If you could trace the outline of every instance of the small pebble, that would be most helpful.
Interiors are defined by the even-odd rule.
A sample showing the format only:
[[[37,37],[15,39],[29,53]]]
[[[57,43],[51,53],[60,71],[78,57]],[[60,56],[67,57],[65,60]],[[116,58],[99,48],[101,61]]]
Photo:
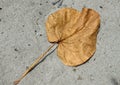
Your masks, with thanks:
[[[13,50],[18,51],[18,49],[16,48]]]
[[[104,7],[100,6],[98,6],[102,9]]]
[[[0,9],[1,10],[2,10],[1,6]]]
[[[30,66],[26,66],[26,69],[30,68],[28,67]]]
[[[42,34],[39,35],[42,36]]]
[[[21,25],[24,27],[26,25]]]
[[[40,15],[42,15],[42,12],[39,12]]]
[[[28,44],[28,46],[31,46],[31,44]]]
[[[76,69],[73,69],[74,72],[76,72]]]
[[[39,4],[42,5],[42,3]]]
[[[35,34],[37,31],[38,30],[35,30]]]

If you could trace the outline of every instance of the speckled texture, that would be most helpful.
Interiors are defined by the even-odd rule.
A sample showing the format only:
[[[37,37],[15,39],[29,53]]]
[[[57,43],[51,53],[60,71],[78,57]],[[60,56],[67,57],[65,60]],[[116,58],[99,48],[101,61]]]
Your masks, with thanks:
[[[91,8],[97,11],[101,16],[101,22],[100,31],[98,35],[97,46],[97,50],[93,57],[86,63],[77,67],[70,67],[63,65],[57,56],[56,50],[52,53],[31,72],[18,84],[21,85],[120,85],[120,35],[120,0],[59,0],[5,0],[0,0],[0,85],[13,85],[13,81],[19,78],[20,76],[31,63],[42,53],[47,49],[50,44],[47,40],[45,29],[45,21],[48,15],[58,9],[62,7],[71,7],[76,8],[76,9],[81,11],[82,8],[85,7]]]

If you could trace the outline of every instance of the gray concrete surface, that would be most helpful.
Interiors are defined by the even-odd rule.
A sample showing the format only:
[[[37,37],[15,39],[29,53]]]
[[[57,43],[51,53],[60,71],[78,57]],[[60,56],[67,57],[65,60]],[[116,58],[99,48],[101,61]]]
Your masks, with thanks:
[[[86,63],[80,66],[76,67],[70,67],[63,65],[57,56],[57,54],[55,50],[53,53],[46,57],[46,59],[42,62],[31,72],[18,84],[21,85],[120,85],[120,0],[64,0],[57,3],[53,3],[57,1],[58,0],[0,0],[0,85],[12,85],[14,80],[18,79],[20,76],[31,63],[42,53],[47,49],[50,44],[47,40],[46,36],[45,27],[45,21],[48,15],[58,9],[62,7],[72,7],[77,9],[80,10],[84,7],[88,7],[94,9],[100,13],[101,17],[101,24],[100,31],[98,35],[97,48],[97,50],[94,56]]]

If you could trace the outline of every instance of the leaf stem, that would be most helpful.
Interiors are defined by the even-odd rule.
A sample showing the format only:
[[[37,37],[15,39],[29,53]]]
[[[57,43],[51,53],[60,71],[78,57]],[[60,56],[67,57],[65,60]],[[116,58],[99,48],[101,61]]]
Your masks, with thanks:
[[[22,75],[18,80],[14,81],[14,85],[16,85],[29,73],[39,62],[50,50],[55,44],[54,44],[50,46],[49,47],[42,55],[40,55],[29,67]]]

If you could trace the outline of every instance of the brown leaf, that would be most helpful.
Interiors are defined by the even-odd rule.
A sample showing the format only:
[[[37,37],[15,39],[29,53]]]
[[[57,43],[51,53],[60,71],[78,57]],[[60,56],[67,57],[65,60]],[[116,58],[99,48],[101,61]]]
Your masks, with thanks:
[[[58,43],[58,47],[57,52],[59,57],[65,65],[74,66],[80,65],[81,64],[87,61],[94,53],[96,49],[96,39],[98,31],[98,30],[100,23],[100,17],[98,13],[91,9],[84,8],[83,7],[82,12],[80,12],[72,8],[63,8],[54,13],[49,16],[47,21],[46,22],[46,29],[49,43],[50,42],[54,42]],[[53,44],[28,67],[27,69],[18,80],[14,81],[14,85],[17,85],[32,69],[38,64],[40,60],[44,59],[44,57],[50,50],[55,44]]]
[[[94,53],[96,49],[96,39],[98,31],[98,30],[100,23],[100,18],[99,14],[95,11],[91,9],[85,8],[82,9],[82,12],[80,12],[72,8],[63,8],[50,15],[49,16],[46,22],[46,28],[48,40],[50,42],[54,42],[58,43],[58,47],[57,52],[59,57],[65,65],[74,66],[80,65],[81,64],[87,61]]]

